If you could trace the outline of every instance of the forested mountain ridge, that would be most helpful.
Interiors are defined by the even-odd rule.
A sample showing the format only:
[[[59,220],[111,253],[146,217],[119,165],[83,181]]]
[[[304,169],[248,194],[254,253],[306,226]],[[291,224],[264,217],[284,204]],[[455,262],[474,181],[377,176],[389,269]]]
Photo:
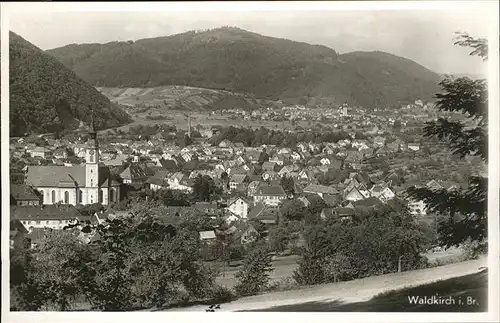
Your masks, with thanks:
[[[57,60],[44,52],[15,33],[9,32],[9,52],[10,62],[9,71],[10,93],[10,135],[15,136],[20,136],[26,133],[37,133],[58,132],[68,129],[77,129],[82,123],[88,123],[90,120],[91,110],[94,110],[95,120],[97,128],[105,128],[125,124],[131,120],[129,115],[94,88]]]
[[[354,53],[340,55],[329,47],[264,36],[233,27],[224,27],[200,32],[192,31],[176,35],[124,42],[113,42],[105,44],[74,44],[46,51],[94,86],[117,87],[151,87],[167,85],[184,85],[249,93],[262,98],[275,99],[321,97],[333,97],[338,104],[346,102],[366,108],[412,102],[418,98],[430,100],[438,88],[439,75],[410,60],[388,54],[384,55],[369,53],[360,56]]]

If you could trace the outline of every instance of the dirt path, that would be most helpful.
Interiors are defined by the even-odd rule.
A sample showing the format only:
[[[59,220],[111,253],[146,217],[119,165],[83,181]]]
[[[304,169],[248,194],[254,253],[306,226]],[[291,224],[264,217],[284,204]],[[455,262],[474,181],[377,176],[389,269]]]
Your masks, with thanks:
[[[378,276],[345,282],[313,286],[290,291],[265,293],[265,294],[241,298],[233,302],[221,305],[221,311],[237,311],[263,309],[272,307],[310,302],[326,302],[336,300],[340,300],[347,303],[365,301],[369,300],[374,296],[383,292],[426,284],[455,277],[458,277],[478,272],[479,268],[487,265],[487,257],[476,260],[458,263],[432,268]],[[170,311],[205,311],[206,307],[205,305],[179,309],[173,309]]]

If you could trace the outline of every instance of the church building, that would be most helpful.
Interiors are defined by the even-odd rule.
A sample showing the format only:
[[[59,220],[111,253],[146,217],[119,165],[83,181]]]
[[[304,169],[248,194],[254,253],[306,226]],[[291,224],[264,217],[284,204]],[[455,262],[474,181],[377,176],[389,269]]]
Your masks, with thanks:
[[[66,166],[29,166],[27,170],[26,179],[26,184],[37,190],[42,197],[42,204],[49,205],[59,203],[75,205],[84,205],[98,203],[105,205],[120,201],[120,183],[111,179],[109,167],[99,166],[99,147],[95,125],[92,117],[85,157],[86,163],[82,165]]]

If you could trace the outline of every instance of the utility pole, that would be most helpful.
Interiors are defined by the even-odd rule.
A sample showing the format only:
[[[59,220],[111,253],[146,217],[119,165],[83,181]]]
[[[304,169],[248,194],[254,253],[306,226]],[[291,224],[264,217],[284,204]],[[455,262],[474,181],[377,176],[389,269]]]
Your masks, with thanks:
[[[398,260],[398,272],[401,272],[401,260],[403,256],[400,256]]]

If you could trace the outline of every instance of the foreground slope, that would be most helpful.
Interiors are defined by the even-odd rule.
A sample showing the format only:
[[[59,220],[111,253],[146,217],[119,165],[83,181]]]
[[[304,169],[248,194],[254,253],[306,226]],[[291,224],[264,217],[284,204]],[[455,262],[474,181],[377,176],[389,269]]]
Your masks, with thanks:
[[[332,97],[337,104],[347,102],[369,108],[402,102],[411,102],[417,98],[430,97],[435,93],[436,74],[424,68],[412,69],[416,63],[393,55],[383,61],[371,59],[369,69],[347,56],[339,56],[335,50],[327,47],[264,36],[233,27],[224,27],[200,32],[188,32],[171,36],[103,44],[73,44],[47,51],[92,85],[103,87],[153,87],[167,85],[184,85],[249,93],[261,98],[278,99],[321,97]],[[371,69],[377,71],[387,70],[392,77],[373,77]]]
[[[94,109],[97,128],[104,128],[121,125],[130,121],[129,115],[112,103],[103,95],[80,78],[72,71],[55,59],[13,32],[10,32],[9,40],[10,68],[9,72],[10,90],[10,135],[17,136],[27,133],[41,133],[61,131],[65,129],[73,129],[79,127],[80,121],[88,122],[90,117],[90,110]]]
[[[221,305],[221,311],[320,311],[329,310],[334,311],[336,305],[338,312],[346,309],[337,305],[368,302],[382,293],[387,293],[384,295],[390,296],[392,291],[400,290],[434,283],[451,279],[480,273],[480,268],[487,265],[487,257],[431,268],[369,277],[350,281],[311,286],[288,291],[271,292],[248,297],[244,297],[232,302]],[[184,308],[169,309],[173,311],[203,311],[207,308],[206,304]],[[433,296],[426,293],[416,296]],[[488,292],[483,284],[483,294]],[[364,311],[356,307],[355,311]],[[474,308],[469,308],[468,311],[474,311]],[[396,309],[402,311],[401,307]]]

